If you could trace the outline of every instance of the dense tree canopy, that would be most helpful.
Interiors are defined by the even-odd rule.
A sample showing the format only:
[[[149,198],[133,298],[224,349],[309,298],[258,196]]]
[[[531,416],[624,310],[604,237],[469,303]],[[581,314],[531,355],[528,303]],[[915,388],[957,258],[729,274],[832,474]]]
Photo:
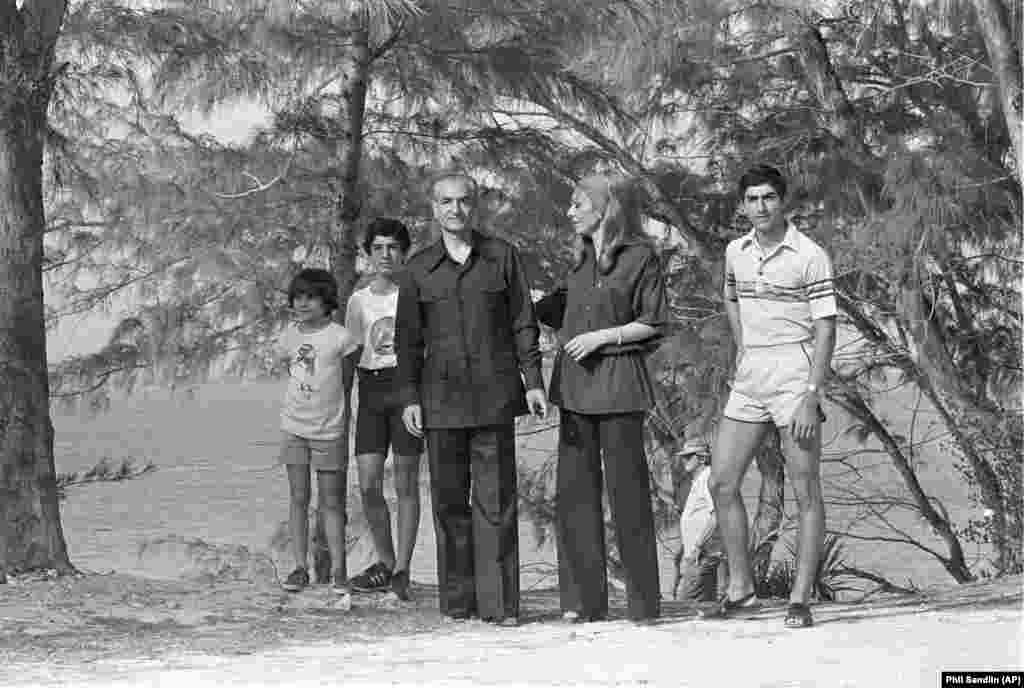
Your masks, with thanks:
[[[328,262],[347,291],[359,277],[356,240],[365,221],[381,214],[403,217],[424,237],[430,233],[423,183],[431,169],[454,164],[469,170],[483,183],[483,222],[520,245],[536,288],[545,290],[564,269],[569,234],[563,215],[573,180],[595,168],[613,168],[633,176],[645,193],[652,230],[663,240],[677,330],[652,360],[662,397],[650,424],[656,476],[670,474],[682,434],[711,431],[732,357],[721,307],[721,259],[725,243],[745,228],[734,212],[732,185],[740,170],[754,160],[777,164],[792,179],[791,219],[830,249],[838,272],[844,333],[828,395],[849,417],[849,434],[884,453],[899,483],[879,488],[853,482],[835,487],[834,502],[857,506],[861,517],[841,528],[849,538],[885,538],[927,551],[957,580],[1021,569],[1020,63],[1022,9],[1018,0],[777,2],[519,0],[505,1],[166,2],[143,6],[81,0],[68,6],[50,75],[54,89],[45,136],[45,270],[49,287],[46,316],[51,326],[67,315],[109,307],[123,316],[103,349],[67,358],[51,368],[53,398],[103,407],[110,389],[144,383],[186,383],[212,375],[273,373],[265,351],[285,314],[281,289],[299,263]],[[960,469],[986,516],[950,513],[919,485],[914,458],[928,440],[877,410],[889,386],[908,385],[943,425],[942,450]],[[223,113],[241,105],[262,113],[249,136],[225,143],[183,125],[189,113]],[[924,518],[936,536],[926,541],[901,532],[893,509]],[[686,488],[666,478],[655,491],[667,520]],[[969,540],[992,544],[991,562],[968,562],[962,549]],[[766,508],[762,534],[777,532],[782,510]],[[769,451],[758,463],[766,477],[782,467]],[[857,450],[843,450],[833,460],[857,464]],[[61,11],[61,3],[23,3]],[[781,485],[761,493],[781,500]]]

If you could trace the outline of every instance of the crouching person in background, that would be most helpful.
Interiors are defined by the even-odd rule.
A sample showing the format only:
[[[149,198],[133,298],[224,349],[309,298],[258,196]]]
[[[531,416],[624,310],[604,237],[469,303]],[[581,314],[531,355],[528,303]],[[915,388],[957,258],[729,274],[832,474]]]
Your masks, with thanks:
[[[691,480],[691,484],[680,519],[681,556],[680,569],[680,595],[682,599],[700,602],[712,602],[717,600],[718,570],[723,558],[722,542],[718,534],[716,514],[708,483],[710,472],[711,455],[709,447],[703,440],[688,440],[682,451],[683,468]]]

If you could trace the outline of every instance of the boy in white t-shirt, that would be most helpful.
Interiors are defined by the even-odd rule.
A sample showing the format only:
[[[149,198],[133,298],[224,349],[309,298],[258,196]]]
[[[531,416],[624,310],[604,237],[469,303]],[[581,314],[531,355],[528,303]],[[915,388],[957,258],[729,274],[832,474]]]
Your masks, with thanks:
[[[360,349],[350,356],[356,361],[359,385],[355,448],[364,511],[379,560],[351,579],[350,584],[356,592],[370,592],[390,589],[402,600],[409,599],[409,568],[417,535],[420,516],[419,471],[423,440],[409,433],[402,419],[403,409],[395,382],[396,358],[394,347],[394,331],[399,287],[393,279],[394,273],[402,267],[411,242],[407,227],[398,220],[380,218],[370,224],[363,239],[363,247],[370,260],[374,276],[368,285],[352,293],[347,306],[345,324],[359,342]],[[394,478],[397,497],[397,543],[392,540],[390,512],[383,494],[384,467],[389,448],[393,456]]]
[[[281,586],[289,592],[299,592],[310,583],[307,563],[308,549],[308,513],[311,490],[311,469],[316,471],[319,509],[332,562],[332,586],[339,595],[348,595],[345,538],[348,451],[345,445],[350,412],[345,392],[353,375],[349,355],[359,343],[346,328],[330,319],[338,305],[338,286],[333,276],[323,269],[304,269],[291,281],[287,296],[295,319],[283,332],[278,344],[281,355],[288,360],[289,378],[281,412],[282,443],[279,461],[286,466],[290,490],[289,530],[296,567]]]

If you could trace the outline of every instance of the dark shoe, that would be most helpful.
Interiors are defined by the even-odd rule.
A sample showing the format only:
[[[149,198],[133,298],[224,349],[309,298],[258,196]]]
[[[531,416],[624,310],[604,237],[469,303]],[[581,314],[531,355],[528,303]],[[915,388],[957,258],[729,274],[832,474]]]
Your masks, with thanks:
[[[579,624],[592,622],[603,621],[605,617],[600,615],[586,615],[573,610],[570,610],[563,613],[562,618],[563,622],[571,624]]]
[[[332,563],[329,551],[326,546],[326,543],[321,541],[314,546],[313,555],[313,564],[314,580],[319,584],[327,584],[332,583],[331,572]],[[314,535],[314,543],[320,536]]]
[[[700,614],[701,618],[710,618],[714,619],[729,618],[759,611],[761,607],[761,603],[756,596],[756,592],[751,592],[737,600],[730,600],[727,596],[723,597],[720,603],[715,607]]]
[[[791,603],[788,608],[784,623],[787,628],[804,628],[813,626],[813,618],[809,606],[802,603]]]
[[[518,617],[514,616],[509,616],[494,621],[495,625],[503,627],[519,627],[519,621]]]
[[[410,601],[410,580],[408,571],[402,570],[394,573],[391,577],[391,591],[402,601]]]
[[[301,591],[309,585],[310,580],[308,570],[303,567],[299,567],[290,573],[282,584],[282,588],[286,591],[296,593]]]
[[[392,577],[392,573],[390,569],[381,562],[376,562],[359,574],[350,579],[349,583],[353,590],[363,593],[385,591],[389,589]]]

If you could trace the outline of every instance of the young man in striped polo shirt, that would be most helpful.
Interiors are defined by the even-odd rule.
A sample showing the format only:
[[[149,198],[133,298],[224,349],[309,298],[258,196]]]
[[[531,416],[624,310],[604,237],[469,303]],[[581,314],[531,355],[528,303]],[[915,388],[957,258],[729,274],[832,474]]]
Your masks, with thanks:
[[[726,311],[737,346],[736,370],[713,453],[710,483],[729,566],[729,585],[718,612],[725,617],[757,606],[748,548],[747,514],[739,491],[744,475],[771,422],[779,428],[786,465],[799,509],[797,570],[785,623],[789,628],[813,625],[808,605],[824,540],[824,512],[820,480],[822,389],[834,348],[836,305],[830,259],[819,245],[787,223],[784,212],[786,183],[779,171],[766,165],[747,170],[738,183],[741,208],[752,224],[752,231],[727,245],[725,287]]]

